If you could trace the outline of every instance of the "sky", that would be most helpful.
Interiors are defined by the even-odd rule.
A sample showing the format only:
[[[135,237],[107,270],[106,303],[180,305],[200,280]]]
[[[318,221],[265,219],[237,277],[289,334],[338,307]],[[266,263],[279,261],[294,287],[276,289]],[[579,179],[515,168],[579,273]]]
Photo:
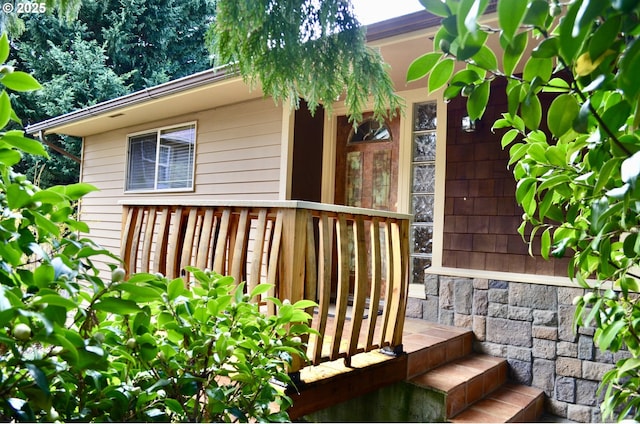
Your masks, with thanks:
[[[399,16],[425,9],[418,0],[351,0],[358,18],[361,24],[366,25]]]

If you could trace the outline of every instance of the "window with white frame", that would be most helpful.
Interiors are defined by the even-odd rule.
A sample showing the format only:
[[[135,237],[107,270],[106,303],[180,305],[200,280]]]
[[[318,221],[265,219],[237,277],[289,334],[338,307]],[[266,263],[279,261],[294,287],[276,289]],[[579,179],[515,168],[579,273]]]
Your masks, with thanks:
[[[129,136],[128,141],[128,156],[126,186],[126,191],[136,191],[189,190],[193,189],[193,181],[195,154],[195,146],[196,130],[195,123],[158,129]]]
[[[414,218],[411,228],[411,242],[412,274],[411,283],[424,284],[424,270],[432,265],[434,216],[436,142],[437,102],[415,103],[413,113],[412,138],[412,178],[411,193],[412,211]]]

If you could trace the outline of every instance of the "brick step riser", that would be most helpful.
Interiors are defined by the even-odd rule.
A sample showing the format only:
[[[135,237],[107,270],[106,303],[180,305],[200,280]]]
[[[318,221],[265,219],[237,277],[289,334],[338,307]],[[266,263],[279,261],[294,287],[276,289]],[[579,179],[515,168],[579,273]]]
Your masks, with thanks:
[[[408,356],[407,371],[407,379],[411,379],[419,375],[466,356],[472,353],[472,343],[473,339],[472,332],[468,334],[463,334],[441,342],[410,353]]]
[[[445,394],[446,409],[446,417],[453,417],[474,403],[486,397],[506,382],[508,367],[506,361],[500,360],[493,363],[483,361],[482,356],[471,355],[463,359],[459,359],[441,366],[412,379],[411,382],[428,390],[438,391]],[[461,377],[453,377],[461,374]]]

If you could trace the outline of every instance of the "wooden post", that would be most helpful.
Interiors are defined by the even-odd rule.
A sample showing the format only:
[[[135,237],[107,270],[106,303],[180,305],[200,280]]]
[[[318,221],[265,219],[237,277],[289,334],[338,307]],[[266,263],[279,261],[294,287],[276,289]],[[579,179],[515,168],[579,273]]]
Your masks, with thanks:
[[[307,223],[310,212],[304,209],[285,209],[283,215],[282,241],[280,274],[279,297],[281,300],[288,299],[292,304],[304,298],[305,278],[305,267],[307,239]],[[304,365],[300,357],[294,355],[289,373],[293,373],[299,371]]]
[[[283,215],[282,243],[281,256],[281,260],[279,294],[279,298],[283,300],[288,299],[293,303],[304,298],[305,272],[306,246],[308,210],[300,209],[285,209]]]

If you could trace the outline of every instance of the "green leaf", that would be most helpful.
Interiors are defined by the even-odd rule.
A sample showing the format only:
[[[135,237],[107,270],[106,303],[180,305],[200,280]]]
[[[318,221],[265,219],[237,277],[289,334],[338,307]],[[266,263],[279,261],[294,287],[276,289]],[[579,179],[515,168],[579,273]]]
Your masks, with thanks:
[[[54,333],[50,336],[55,340],[55,344],[60,346],[64,349],[61,355],[66,360],[72,365],[75,365],[79,358],[77,350],[73,343],[64,335],[59,332],[60,328],[56,323],[56,328]]]
[[[475,120],[480,119],[483,115],[486,109],[489,97],[490,91],[490,81],[484,81],[483,83],[476,87],[469,97],[467,104],[467,109],[470,119]]]
[[[521,103],[520,108],[521,115],[526,127],[532,130],[538,129],[541,121],[542,115],[542,109],[540,101],[535,94],[531,94]]]
[[[41,369],[31,362],[27,362],[25,365],[36,384],[39,389],[49,397],[50,392],[49,387],[49,383],[45,373]]]
[[[562,167],[566,165],[566,150],[563,149],[562,146],[556,146],[549,146],[545,152],[545,156],[549,163],[555,166]]]
[[[169,283],[167,289],[167,293],[169,301],[175,300],[179,296],[185,292],[186,292],[184,281],[180,278],[176,278]]]
[[[604,330],[600,335],[597,340],[598,347],[604,352],[604,351],[608,350],[614,340],[618,337],[620,332],[626,325],[626,321],[614,321],[611,325],[607,326]]]
[[[23,131],[13,130],[5,133],[5,134],[0,140],[5,142],[14,147],[18,148],[18,149],[30,154],[42,156],[48,158],[49,156],[44,147],[39,141],[26,137],[25,137]]]
[[[5,63],[7,60],[9,56],[10,50],[10,45],[8,39],[7,33],[5,31],[0,38],[0,63]]]
[[[619,101],[612,106],[606,109],[606,111],[601,115],[602,121],[611,132],[616,133],[624,125],[631,113],[631,107],[627,101]],[[606,138],[606,133],[603,128],[601,128],[602,133]]]
[[[10,99],[8,95],[4,89],[0,95],[0,128],[4,128],[8,123],[10,121],[12,109]]]
[[[551,242],[550,228],[548,228],[542,233],[541,240],[541,254],[544,259],[548,261],[549,257]]]
[[[553,58],[558,54],[559,44],[557,37],[551,37],[544,40],[536,47],[532,51],[532,58]]]
[[[606,6],[606,2],[583,0],[576,14],[576,17],[572,31],[572,37],[579,37],[581,32],[590,32],[591,27],[594,25],[594,20],[602,14],[603,10]],[[588,31],[584,31],[586,27]]]
[[[54,280],[55,276],[55,272],[53,266],[47,263],[43,263],[35,269],[33,274],[34,280],[35,285],[42,288],[47,286]]]
[[[523,20],[523,24],[529,25],[536,26],[541,28],[545,26],[545,22],[549,16],[549,3],[544,0],[533,0],[529,6],[525,16]]]
[[[309,300],[301,300],[296,302],[293,306],[294,308],[299,309],[306,309],[312,307],[318,306],[316,302]]]
[[[516,129],[510,129],[510,130],[506,132],[503,136],[501,140],[501,145],[503,149],[505,148],[519,135],[519,131]]]
[[[611,179],[612,172],[620,166],[621,158],[612,158],[605,163],[601,168],[598,176],[597,182],[594,188],[593,192],[596,196],[600,194],[600,191],[604,189]]]
[[[637,254],[635,246],[638,241],[638,233],[631,233],[623,240],[623,252],[627,258],[636,258]]]
[[[168,398],[164,400],[164,402],[167,408],[173,412],[181,416],[185,413],[181,403],[174,399]]]
[[[505,74],[509,76],[513,74],[516,67],[522,56],[528,41],[528,33],[521,33],[515,36],[511,42],[504,45],[503,64]]]
[[[549,58],[537,58],[533,57],[526,61],[523,76],[524,80],[529,82],[533,81],[537,76],[545,83],[550,79],[552,74],[553,68],[553,61]]]
[[[26,190],[24,187],[16,183],[8,185],[6,189],[6,198],[7,206],[11,209],[19,209],[23,207],[32,201],[32,197]]]
[[[570,91],[569,84],[564,80],[560,78],[552,78],[542,89],[543,92],[558,92],[565,93]]]
[[[487,45],[482,45],[479,50],[476,54],[471,57],[472,61],[478,66],[486,70],[494,71],[498,69],[497,59],[493,51],[486,46]]]
[[[443,55],[442,53],[432,52],[423,55],[416,59],[410,64],[408,69],[406,78],[407,82],[410,82],[418,80],[426,76],[433,68]]]
[[[425,8],[429,12],[437,16],[443,17],[447,17],[451,15],[451,11],[447,5],[443,1],[439,0],[420,0],[420,2]]]
[[[591,25],[586,25],[579,27],[579,33],[575,35],[573,33],[576,22],[576,16],[584,0],[580,0],[575,2],[571,3],[565,16],[563,17],[559,26],[559,50],[561,56],[567,64],[573,64],[577,55],[581,48],[585,38],[591,27]]]
[[[6,166],[12,166],[16,164],[21,161],[22,155],[18,151],[11,149],[0,149],[0,163]]]
[[[48,189],[44,189],[36,192],[32,197],[33,201],[39,201],[46,204],[57,204],[66,200],[63,196],[55,192]]]
[[[553,175],[543,181],[539,186],[538,191],[542,191],[553,188],[561,184],[563,184],[573,181],[568,175],[564,174],[556,174],[558,175]]]
[[[511,42],[516,32],[520,26],[527,10],[527,2],[523,1],[503,0],[499,0],[497,7],[499,25],[502,30],[502,34],[508,42]]]
[[[622,363],[621,365],[619,361],[616,365],[618,376],[622,376],[630,371],[635,369],[640,368],[640,358],[628,358],[621,361]]]
[[[57,294],[46,294],[44,295],[35,297],[32,303],[36,305],[42,304],[46,304],[51,305],[60,306],[68,310],[76,309],[78,305],[73,301],[69,299],[63,297]]]
[[[573,122],[577,117],[580,110],[580,106],[574,96],[569,94],[562,94],[555,98],[549,108],[547,115],[547,123],[550,131],[555,137],[559,138],[567,132],[572,129]]]
[[[267,292],[273,287],[275,287],[271,284],[259,284],[251,291],[250,296],[252,298]]]
[[[621,16],[617,15],[610,18],[603,22],[596,30],[590,38],[589,51],[590,58],[599,58],[605,51],[611,47],[617,38],[621,28]]]
[[[439,62],[433,69],[429,76],[428,81],[428,88],[429,92],[433,92],[437,90],[447,83],[451,77],[454,69],[454,59],[446,58]]]
[[[4,74],[0,80],[4,86],[14,91],[23,92],[37,90],[41,89],[42,87],[33,76],[24,72],[20,71],[15,71],[10,73]]]
[[[609,202],[606,197],[602,197],[591,202],[591,231],[594,233],[598,233],[601,229],[604,223],[604,219],[601,219],[602,215],[609,207]]]
[[[140,311],[140,308],[135,301],[122,299],[111,297],[106,297],[108,298],[103,298],[94,304],[94,308],[101,311],[113,313],[120,315],[124,315],[136,313]]]
[[[62,186],[55,186],[48,189],[58,193],[62,194],[71,200],[78,200],[87,194],[100,190],[92,184],[84,183],[76,183]]]
[[[624,160],[621,166],[621,178],[623,182],[628,183],[634,185],[640,173],[640,152],[636,152],[635,154],[628,158]]]
[[[524,178],[518,182],[516,190],[516,199],[523,208],[527,215],[531,216],[535,213],[536,207],[536,203],[534,199],[535,194],[536,190],[536,180],[533,178]]]
[[[121,290],[128,293],[132,294],[134,296],[132,298],[139,302],[148,302],[160,299],[163,292],[159,289],[151,286],[139,284],[133,284],[129,282],[124,282],[113,286],[114,289]]]

